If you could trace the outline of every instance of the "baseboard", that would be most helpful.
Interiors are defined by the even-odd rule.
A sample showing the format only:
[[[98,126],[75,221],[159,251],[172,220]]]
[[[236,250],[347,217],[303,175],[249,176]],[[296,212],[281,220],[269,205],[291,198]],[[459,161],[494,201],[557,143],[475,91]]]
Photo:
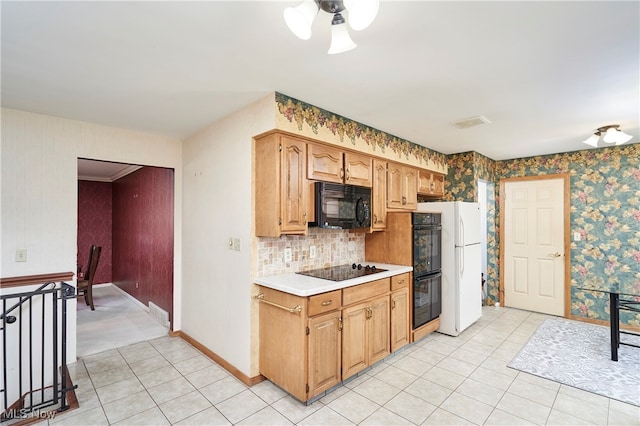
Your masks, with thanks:
[[[260,375],[252,377],[247,376],[232,365],[192,337],[181,331],[170,332],[171,336],[180,337],[189,343],[208,357],[214,361],[239,380],[249,387],[266,380],[265,376]]]
[[[149,312],[149,307],[144,304],[134,297],[116,285],[112,283],[103,283],[99,284],[94,284],[93,286],[94,288],[99,287],[107,287],[111,286],[112,287],[128,298],[129,300],[136,304],[147,312]]]

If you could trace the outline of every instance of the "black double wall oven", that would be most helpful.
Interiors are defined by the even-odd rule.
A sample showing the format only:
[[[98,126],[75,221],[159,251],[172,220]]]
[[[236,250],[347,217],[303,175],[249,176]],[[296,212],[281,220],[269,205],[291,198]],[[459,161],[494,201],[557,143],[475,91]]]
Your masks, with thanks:
[[[413,266],[413,328],[415,329],[438,317],[441,312],[441,290],[442,276],[441,267],[442,255],[441,246],[442,226],[440,213],[428,213],[414,212],[412,216]]]

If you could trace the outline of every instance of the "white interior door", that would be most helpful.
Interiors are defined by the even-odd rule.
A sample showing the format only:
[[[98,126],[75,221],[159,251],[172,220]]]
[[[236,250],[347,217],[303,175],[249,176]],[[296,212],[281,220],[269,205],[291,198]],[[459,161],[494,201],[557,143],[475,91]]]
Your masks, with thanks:
[[[505,182],[504,219],[504,302],[506,306],[561,316],[564,316],[565,263],[564,242],[565,238],[564,219],[564,178],[552,179],[509,181]]]

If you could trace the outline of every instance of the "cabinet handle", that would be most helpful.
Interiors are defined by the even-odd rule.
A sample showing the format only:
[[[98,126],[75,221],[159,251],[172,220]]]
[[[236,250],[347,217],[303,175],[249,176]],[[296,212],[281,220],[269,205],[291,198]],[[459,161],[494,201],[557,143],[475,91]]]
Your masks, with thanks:
[[[404,283],[404,279],[400,279],[399,281],[398,279],[398,284],[400,284]]]
[[[366,310],[366,316],[365,314],[366,319],[370,319],[372,316],[372,309],[369,307],[367,307]]]
[[[342,167],[340,170],[340,178],[343,179],[344,177],[344,170]]]
[[[377,214],[375,214],[373,215],[374,221],[374,223],[378,223]]]
[[[292,308],[273,302],[269,301],[263,298],[265,297],[263,293],[259,293],[258,295],[254,296],[254,298],[261,302],[287,311],[290,313],[298,313],[298,314],[302,311],[302,307],[299,305],[294,306],[296,307],[290,307]]]
[[[307,213],[305,213],[307,212],[303,213],[303,225],[307,225]]]
[[[343,320],[341,316],[338,320],[339,321],[338,330],[338,331],[342,331],[343,329]]]
[[[407,201],[406,196],[403,196],[402,199],[402,204],[405,205],[407,204]]]
[[[321,306],[328,306],[332,304],[332,300],[327,300],[329,301],[323,301],[321,304]]]
[[[349,168],[348,170],[347,168],[346,173],[346,180],[348,181],[350,178]]]
[[[396,307],[396,302],[394,299],[392,302],[392,309],[395,309]]]

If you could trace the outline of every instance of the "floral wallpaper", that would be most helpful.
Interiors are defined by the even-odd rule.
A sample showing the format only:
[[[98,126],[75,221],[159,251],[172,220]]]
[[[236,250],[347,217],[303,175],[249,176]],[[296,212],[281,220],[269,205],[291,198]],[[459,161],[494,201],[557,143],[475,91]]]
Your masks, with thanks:
[[[585,282],[602,285],[619,283],[634,286],[636,293],[640,293],[640,146],[636,144],[501,161],[495,161],[476,152],[445,155],[276,92],[275,96],[277,115],[290,127],[299,131],[309,131],[318,136],[338,139],[341,143],[347,140],[357,149],[387,153],[392,152],[400,159],[436,167],[447,173],[444,200],[478,201],[478,179],[487,182],[487,295],[496,302],[499,298],[499,180],[505,178],[563,173],[570,174],[570,234],[580,233],[582,240],[571,242],[571,316],[607,321],[609,317],[608,296],[603,293],[578,290],[579,284]],[[640,315],[621,312],[621,322],[640,327]]]
[[[501,161],[494,161],[475,153],[454,154],[448,157],[449,172],[446,185],[447,200],[477,201],[477,178],[483,179],[496,184],[503,178],[564,173],[570,174],[570,234],[580,233],[581,240],[571,242],[571,316],[608,321],[609,317],[608,297],[606,293],[580,290],[578,286],[582,283],[605,285],[623,283],[634,288],[636,293],[640,293],[640,144],[622,146]],[[491,207],[487,209],[492,211],[489,235],[489,247],[488,294],[496,301],[498,296],[499,190],[494,184]],[[640,326],[640,313],[621,312],[621,323],[633,326]]]
[[[338,137],[341,143],[347,138],[355,148],[356,142],[363,141],[371,151],[392,152],[402,159],[407,160],[416,160],[421,164],[432,164],[443,170],[446,165],[446,155],[440,153],[357,122],[328,111],[276,92],[275,97],[277,110],[280,115],[285,117],[288,122],[296,123],[298,131],[302,131],[304,123],[317,135],[320,129],[329,131],[331,135]]]
[[[457,201],[478,202],[478,179],[487,182],[487,204],[486,208],[487,220],[487,266],[486,289],[488,297],[494,302],[499,299],[499,258],[498,239],[496,231],[496,225],[495,168],[496,162],[476,152],[467,152],[458,154],[452,154],[447,157],[448,165],[448,175],[445,182],[445,201]]]

